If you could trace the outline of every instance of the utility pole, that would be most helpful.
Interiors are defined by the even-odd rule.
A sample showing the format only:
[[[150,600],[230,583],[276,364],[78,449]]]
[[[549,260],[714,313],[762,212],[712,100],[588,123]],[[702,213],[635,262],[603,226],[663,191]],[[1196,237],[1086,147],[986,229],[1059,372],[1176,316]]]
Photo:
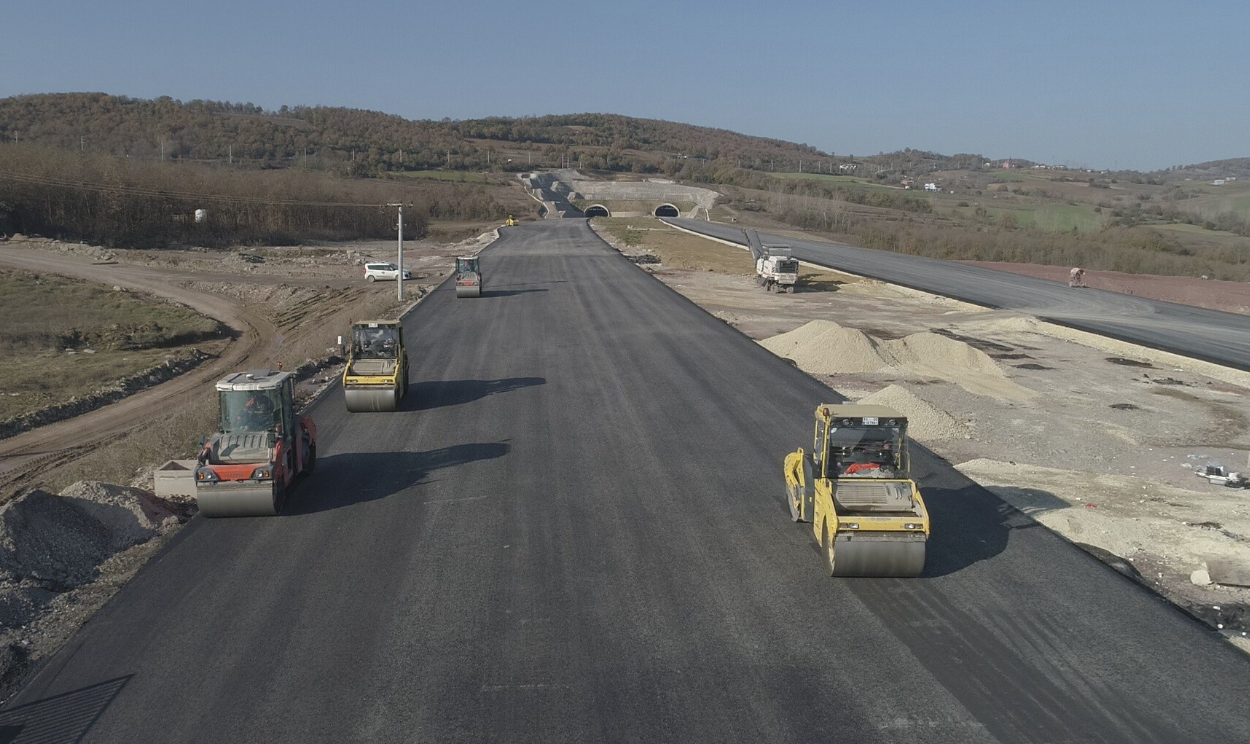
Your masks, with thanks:
[[[404,276],[403,251],[403,203],[388,203],[386,207],[394,207],[398,208],[398,239],[397,262],[398,273],[397,274],[398,300],[402,302],[404,298],[403,287]]]
[[[82,153],[85,153],[85,136],[80,136],[80,149]]]
[[[233,166],[232,144],[228,144],[228,156],[229,164]]]

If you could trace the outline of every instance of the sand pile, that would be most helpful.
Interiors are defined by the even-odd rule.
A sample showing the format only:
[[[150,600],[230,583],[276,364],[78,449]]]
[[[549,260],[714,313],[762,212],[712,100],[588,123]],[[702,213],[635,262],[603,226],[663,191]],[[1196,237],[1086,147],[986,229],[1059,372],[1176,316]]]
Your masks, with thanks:
[[[780,356],[791,359],[802,369],[811,374],[838,374],[891,373],[904,376],[947,380],[972,393],[998,398],[1020,400],[1034,397],[1036,393],[1010,381],[995,361],[986,354],[962,341],[928,332],[913,334],[901,339],[879,342],[858,330],[845,328],[832,321],[815,320],[789,332],[762,341],[761,345]]]
[[[935,377],[953,382],[970,393],[1002,399],[1021,400],[1035,397],[1037,393],[1010,381],[995,361],[984,352],[962,341],[933,333],[925,332],[910,335],[901,339],[882,343],[884,355],[895,369],[912,377]]]
[[[923,400],[908,390],[898,385],[891,385],[858,401],[861,404],[871,404],[887,406],[908,418],[908,432],[912,438],[923,441],[962,438],[968,434],[967,429],[947,413]]]
[[[763,346],[779,356],[794,360],[801,369],[811,374],[867,373],[880,371],[888,367],[889,363],[881,356],[878,344],[861,331],[845,328],[834,322],[825,320],[814,320],[792,331],[772,337],[761,342]]]

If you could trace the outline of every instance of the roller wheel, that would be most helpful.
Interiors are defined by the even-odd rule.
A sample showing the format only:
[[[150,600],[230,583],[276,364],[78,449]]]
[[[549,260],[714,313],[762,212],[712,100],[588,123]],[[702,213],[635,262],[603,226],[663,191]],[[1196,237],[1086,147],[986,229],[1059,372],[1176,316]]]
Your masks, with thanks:
[[[835,547],[835,540],[831,539],[828,533],[828,527],[827,522],[822,529],[822,551],[824,556],[826,567],[830,576],[836,576]]]
[[[799,494],[796,488],[787,484],[786,493],[786,498],[789,508],[791,516],[793,522],[801,522],[801,514],[798,502]]]
[[[789,294],[793,294],[795,291],[795,287],[792,285],[786,287],[785,292]]]
[[[310,475],[314,473],[316,468],[317,456],[316,446],[314,445],[309,448],[305,471],[306,474]]]

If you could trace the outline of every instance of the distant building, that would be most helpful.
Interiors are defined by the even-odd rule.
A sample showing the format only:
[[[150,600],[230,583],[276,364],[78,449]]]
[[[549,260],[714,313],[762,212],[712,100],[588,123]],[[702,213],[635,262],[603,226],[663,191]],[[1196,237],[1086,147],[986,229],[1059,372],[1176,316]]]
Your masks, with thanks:
[[[1212,185],[1216,186],[1220,186],[1225,185],[1226,181],[1225,179],[1215,179],[1217,180],[1213,180]]]
[[[924,186],[924,190],[929,191],[937,191],[939,186],[935,183],[925,183]]]
[[[1004,169],[1012,169],[1017,166],[1010,160],[1002,161],[1001,166]]]
[[[900,183],[904,189],[910,189],[914,184],[914,179],[902,179]]]

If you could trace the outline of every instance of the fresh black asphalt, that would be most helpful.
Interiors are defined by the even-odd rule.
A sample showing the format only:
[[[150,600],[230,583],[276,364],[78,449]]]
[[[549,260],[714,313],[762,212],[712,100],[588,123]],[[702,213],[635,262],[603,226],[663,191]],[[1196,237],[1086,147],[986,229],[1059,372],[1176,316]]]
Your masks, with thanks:
[[[793,255],[804,261],[986,306],[1023,312],[1039,318],[1086,331],[1250,372],[1250,317],[1087,288],[1074,289],[1060,283],[983,268],[917,256],[858,248],[816,240],[805,240],[760,233],[763,243],[791,245]],[[666,223],[745,246],[746,240],[741,229],[719,223],[682,218],[666,218]]]
[[[509,228],[483,256],[487,290],[482,298],[457,300],[445,284],[406,318],[415,393],[399,413],[348,414],[336,390],[311,410],[320,427],[320,472],[295,490],[281,518],[194,520],[0,711],[0,733],[10,741],[344,742],[1132,742],[1250,741],[1250,661],[1218,636],[1004,504],[926,451],[915,458],[934,522],[925,576],[915,579],[832,579],[823,574],[811,532],[790,522],[782,498],[781,458],[810,440],[814,407],[833,393],[675,293],[607,247],[578,219]]]

